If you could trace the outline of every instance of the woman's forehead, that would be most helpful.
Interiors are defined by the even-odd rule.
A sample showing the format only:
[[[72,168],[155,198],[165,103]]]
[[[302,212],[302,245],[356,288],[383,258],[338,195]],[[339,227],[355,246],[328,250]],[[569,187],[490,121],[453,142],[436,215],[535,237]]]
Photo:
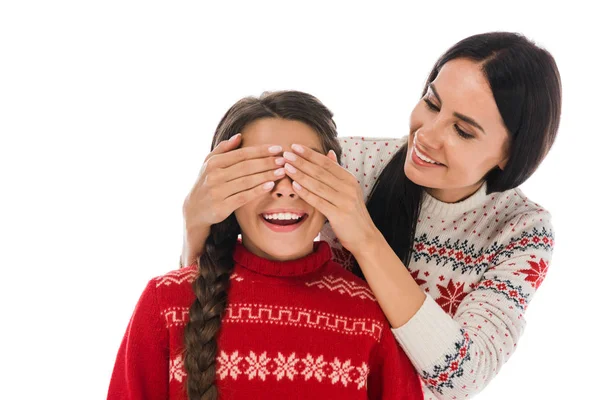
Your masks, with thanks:
[[[476,120],[488,131],[503,129],[504,124],[489,84],[481,68],[481,64],[467,59],[456,59],[448,62],[442,66],[436,78],[432,83],[439,94],[444,106],[448,107],[450,111],[466,115]]]

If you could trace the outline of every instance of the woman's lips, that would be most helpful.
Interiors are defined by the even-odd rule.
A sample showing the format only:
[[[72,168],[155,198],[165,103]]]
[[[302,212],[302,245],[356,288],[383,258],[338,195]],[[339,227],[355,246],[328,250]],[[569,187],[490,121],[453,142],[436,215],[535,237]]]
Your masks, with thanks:
[[[419,166],[428,167],[440,167],[444,166],[443,164],[439,163],[436,164],[428,162],[420,158],[417,154],[416,146],[414,145],[413,144],[411,151],[411,159],[413,163]]]

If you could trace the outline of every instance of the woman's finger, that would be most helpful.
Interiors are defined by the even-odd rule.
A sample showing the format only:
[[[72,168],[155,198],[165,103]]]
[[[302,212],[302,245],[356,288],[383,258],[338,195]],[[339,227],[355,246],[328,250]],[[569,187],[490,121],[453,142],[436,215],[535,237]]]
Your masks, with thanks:
[[[226,198],[219,207],[222,219],[224,219],[237,209],[240,207],[272,190],[275,184],[273,181],[269,181],[258,185],[250,189],[239,192]]]
[[[345,179],[353,178],[352,174],[338,164],[337,160],[334,160],[331,156],[322,154],[312,149],[302,145],[294,144],[291,146],[294,154],[300,156],[300,158],[320,167],[339,179]],[[336,153],[331,152],[335,156]]]
[[[289,163],[284,165],[285,172],[292,180],[300,184],[300,186],[306,189],[330,203],[337,206],[342,199],[343,194],[334,189],[334,186],[326,184],[301,170],[297,169]],[[332,179],[335,179],[339,183],[338,179],[332,176]]]
[[[218,170],[222,182],[228,182],[236,180],[242,177],[261,173],[267,171],[272,171],[283,167],[285,160],[281,157],[276,157],[272,156],[270,157],[260,158],[243,161],[226,168]]]
[[[283,166],[277,169],[240,177],[230,181],[221,183],[216,189],[215,193],[219,193],[215,196],[218,198],[225,199],[236,194],[258,186],[271,181],[275,182],[286,176]]]
[[[300,198],[301,198],[309,204],[325,215],[326,218],[331,219],[334,215],[336,211],[336,207],[324,199],[311,192],[295,181],[293,181],[292,185],[294,192],[298,194]]]
[[[216,154],[208,157],[205,163],[207,165],[207,169],[226,168],[241,162],[248,160],[274,156],[280,154],[282,151],[282,147],[278,145],[261,145],[259,146],[253,146],[236,149],[223,153]]]

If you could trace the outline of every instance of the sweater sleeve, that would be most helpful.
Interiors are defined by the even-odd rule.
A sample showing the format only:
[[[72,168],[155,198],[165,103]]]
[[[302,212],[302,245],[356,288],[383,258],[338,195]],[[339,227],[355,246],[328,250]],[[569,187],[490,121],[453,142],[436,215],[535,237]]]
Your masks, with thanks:
[[[143,292],[136,306],[127,328],[118,352],[108,392],[107,400],[144,400],[159,399],[163,400],[168,398],[169,363],[168,358],[168,333],[165,325],[161,322],[156,292],[156,282],[151,280]]]
[[[408,357],[395,340],[390,329],[384,328],[380,342],[375,348],[371,356],[370,364],[372,369],[369,374],[367,383],[368,395],[368,399],[413,400],[423,400],[423,395],[420,378]]]
[[[453,317],[448,314],[428,295],[422,307],[405,325],[393,330],[393,334],[404,349],[419,372],[424,383],[435,398],[442,400],[448,399],[467,398],[479,392],[490,382],[514,351],[525,327],[524,313],[533,296],[545,277],[551,256],[554,240],[548,213],[542,214],[524,214],[513,221],[515,227],[497,247],[495,252],[489,255],[490,266],[477,284],[461,301]]]

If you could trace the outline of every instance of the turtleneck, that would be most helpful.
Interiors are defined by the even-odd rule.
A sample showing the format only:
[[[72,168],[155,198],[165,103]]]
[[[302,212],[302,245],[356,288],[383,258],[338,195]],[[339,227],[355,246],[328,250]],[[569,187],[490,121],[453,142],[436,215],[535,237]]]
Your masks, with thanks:
[[[484,182],[478,190],[470,196],[463,200],[455,203],[449,203],[443,202],[435,198],[425,191],[421,208],[421,212],[428,215],[451,216],[460,214],[472,210],[485,202],[486,196],[487,184]]]
[[[243,267],[256,273],[268,276],[279,277],[295,277],[307,274],[315,271],[332,259],[332,254],[328,242],[320,241],[313,244],[313,252],[305,256],[295,260],[283,261],[270,260],[256,255],[252,253],[239,242],[236,245],[233,255],[234,261]]]

